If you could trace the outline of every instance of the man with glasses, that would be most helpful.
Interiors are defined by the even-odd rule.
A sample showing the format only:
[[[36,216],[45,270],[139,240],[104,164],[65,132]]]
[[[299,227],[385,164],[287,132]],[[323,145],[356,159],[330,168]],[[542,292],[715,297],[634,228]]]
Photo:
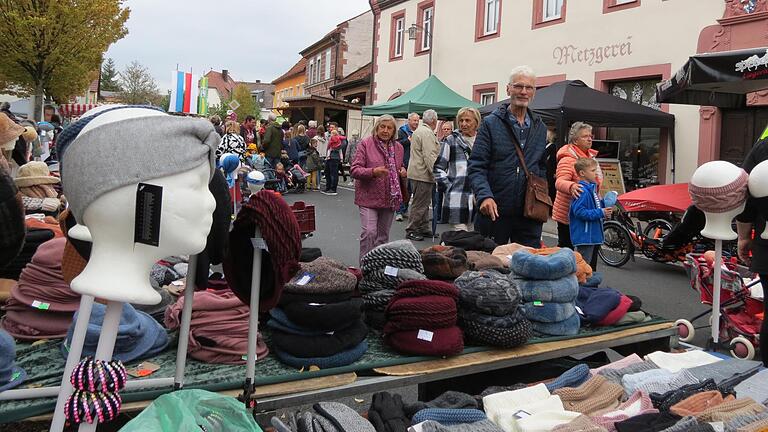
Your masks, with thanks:
[[[523,216],[527,179],[515,147],[521,148],[528,169],[531,173],[542,177],[546,177],[546,144],[547,126],[528,107],[534,96],[536,76],[529,66],[519,66],[511,72],[507,92],[511,102],[502,105],[484,119],[478,131],[475,143],[468,164],[468,174],[479,208],[475,224],[477,230],[485,236],[493,239],[498,244],[517,243],[533,247],[541,247],[542,223]]]

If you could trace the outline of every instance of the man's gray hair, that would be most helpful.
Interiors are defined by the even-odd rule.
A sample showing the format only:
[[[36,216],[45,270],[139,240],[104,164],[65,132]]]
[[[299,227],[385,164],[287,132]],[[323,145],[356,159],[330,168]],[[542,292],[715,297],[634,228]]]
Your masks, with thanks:
[[[393,129],[397,130],[397,125],[396,121],[392,115],[387,114],[379,117],[375,120],[373,130],[373,134],[375,135],[378,131],[379,126],[383,123],[386,122],[391,122],[393,126]]]
[[[413,116],[417,116],[415,117],[420,118],[419,114],[415,112],[410,112],[412,113],[409,113],[407,118],[410,120]]]
[[[273,122],[277,119],[277,117],[275,113],[270,112],[268,115],[268,121]]]
[[[424,111],[422,118],[423,122],[429,124],[433,124],[437,121],[438,117],[436,111],[431,109],[427,109],[429,110]]]
[[[317,121],[313,120],[310,120],[308,123],[308,127],[312,128],[316,128],[317,126]]]
[[[592,126],[584,122],[574,122],[569,131],[568,138],[568,143],[575,143],[578,137],[581,130],[585,129],[592,130],[593,128]]]
[[[509,83],[513,83],[515,78],[523,76],[523,77],[527,77],[535,79],[536,75],[534,71],[530,66],[526,65],[522,65],[516,67],[510,72]]]

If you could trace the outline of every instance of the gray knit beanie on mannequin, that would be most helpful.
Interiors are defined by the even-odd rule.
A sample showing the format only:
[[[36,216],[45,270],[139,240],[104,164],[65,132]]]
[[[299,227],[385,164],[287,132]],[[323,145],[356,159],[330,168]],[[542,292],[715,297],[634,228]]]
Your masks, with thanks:
[[[62,183],[72,212],[78,221],[83,221],[83,214],[90,204],[106,193],[121,187],[185,172],[204,164],[209,164],[213,175],[215,151],[220,139],[208,120],[164,115],[150,115],[122,119],[97,126],[79,133],[64,149],[60,155]],[[116,110],[102,115],[114,116]],[[121,109],[145,109],[136,107],[124,107]]]

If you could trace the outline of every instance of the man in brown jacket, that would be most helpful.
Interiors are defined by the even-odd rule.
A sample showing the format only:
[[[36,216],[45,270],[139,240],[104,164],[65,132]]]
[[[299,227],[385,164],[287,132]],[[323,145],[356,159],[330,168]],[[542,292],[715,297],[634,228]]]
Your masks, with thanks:
[[[434,130],[437,124],[437,113],[432,109],[424,111],[422,118],[423,122],[413,133],[411,139],[410,159],[407,172],[412,188],[413,196],[409,211],[409,223],[406,229],[408,239],[418,241],[423,240],[424,236],[431,236],[429,208],[434,184],[433,167],[438,155],[439,145]]]

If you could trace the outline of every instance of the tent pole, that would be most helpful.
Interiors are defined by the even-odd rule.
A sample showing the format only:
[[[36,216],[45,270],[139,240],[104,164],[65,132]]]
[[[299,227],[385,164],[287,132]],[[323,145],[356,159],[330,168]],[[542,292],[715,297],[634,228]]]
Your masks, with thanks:
[[[668,127],[667,129],[670,136],[670,141],[672,161],[672,166],[671,171],[672,181],[673,185],[676,181],[676,150],[675,131],[674,127],[670,128]]]

